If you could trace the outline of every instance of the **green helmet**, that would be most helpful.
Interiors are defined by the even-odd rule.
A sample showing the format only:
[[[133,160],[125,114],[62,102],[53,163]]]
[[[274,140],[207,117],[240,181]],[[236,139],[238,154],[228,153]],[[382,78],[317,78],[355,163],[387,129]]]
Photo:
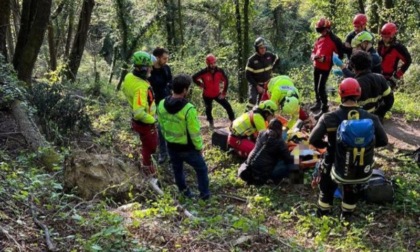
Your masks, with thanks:
[[[264,100],[266,101],[262,101],[258,106],[258,109],[262,109],[260,110],[268,112],[271,114],[273,114],[278,110],[278,106],[273,101],[269,100]]]
[[[152,58],[150,54],[146,52],[142,51],[138,51],[134,53],[131,60],[132,60],[133,65],[138,66],[152,66]]]
[[[296,97],[292,96],[290,97],[286,97],[284,103],[282,107],[282,110],[285,114],[292,115],[298,112],[300,108],[299,104],[299,100]]]
[[[358,46],[363,42],[366,41],[371,42],[373,41],[373,37],[371,33],[366,31],[363,31],[359,33],[352,39],[351,44],[351,46],[354,48]]]

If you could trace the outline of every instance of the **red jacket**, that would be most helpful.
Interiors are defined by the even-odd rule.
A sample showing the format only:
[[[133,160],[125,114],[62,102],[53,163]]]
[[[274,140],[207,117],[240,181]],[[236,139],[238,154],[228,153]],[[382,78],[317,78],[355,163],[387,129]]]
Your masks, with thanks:
[[[315,41],[314,47],[312,51],[311,58],[313,60],[313,64],[315,68],[322,70],[330,71],[333,65],[332,58],[334,52],[338,54],[341,59],[343,55],[342,50],[342,43],[340,39],[335,35],[330,32],[325,35],[320,37]],[[314,60],[315,55],[316,56],[324,57],[324,62],[319,62],[318,60]]]
[[[197,73],[193,75],[193,81],[198,85],[203,88],[203,96],[209,98],[216,98],[221,94],[226,95],[227,90],[228,86],[228,79],[223,69],[216,67],[212,73],[208,67],[203,69]],[[221,92],[220,88],[220,84],[223,83],[223,88]]]
[[[381,68],[382,66],[382,74],[387,78],[388,78],[395,74],[396,78],[401,78],[405,72],[409,67],[412,61],[411,56],[405,46],[401,44],[397,41],[395,41],[386,47],[382,40],[378,44],[378,52],[382,59]],[[400,60],[401,60],[403,64],[399,69],[398,65]]]

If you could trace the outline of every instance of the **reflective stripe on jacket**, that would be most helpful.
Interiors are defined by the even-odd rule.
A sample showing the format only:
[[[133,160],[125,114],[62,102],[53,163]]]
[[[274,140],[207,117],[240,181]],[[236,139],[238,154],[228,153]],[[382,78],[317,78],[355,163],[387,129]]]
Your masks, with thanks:
[[[156,111],[156,107],[153,93],[152,89],[148,81],[142,79],[136,76],[132,73],[128,73],[125,78],[122,86],[122,90],[129,103],[132,108],[132,114],[135,121],[147,124],[151,124],[156,122],[154,116]]]

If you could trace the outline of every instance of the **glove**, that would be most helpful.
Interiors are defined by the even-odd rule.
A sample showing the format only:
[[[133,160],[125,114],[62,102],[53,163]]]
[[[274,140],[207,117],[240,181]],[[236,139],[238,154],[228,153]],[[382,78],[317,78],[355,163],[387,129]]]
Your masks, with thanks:
[[[343,73],[341,69],[333,69],[333,74],[338,77],[342,77],[343,75]]]
[[[333,61],[334,65],[339,66],[337,67],[342,67],[343,65],[343,63],[341,59],[340,60],[337,54],[333,54]]]

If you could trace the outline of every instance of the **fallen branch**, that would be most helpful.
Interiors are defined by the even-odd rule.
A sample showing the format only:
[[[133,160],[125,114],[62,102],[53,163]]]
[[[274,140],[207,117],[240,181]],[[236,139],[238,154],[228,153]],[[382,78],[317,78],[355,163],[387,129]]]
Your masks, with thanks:
[[[13,241],[16,245],[19,251],[22,251],[21,248],[20,244],[10,235],[8,231],[1,226],[0,225],[0,230],[8,239]]]
[[[31,196],[30,199],[30,208],[32,217],[35,224],[44,231],[45,238],[47,246],[48,251],[56,251],[56,247],[51,240],[49,231],[46,225],[45,225],[37,219],[37,215],[35,210],[35,206],[33,202],[33,196]]]
[[[217,194],[220,196],[233,199],[243,202],[247,202],[247,199],[239,196],[226,194]]]

